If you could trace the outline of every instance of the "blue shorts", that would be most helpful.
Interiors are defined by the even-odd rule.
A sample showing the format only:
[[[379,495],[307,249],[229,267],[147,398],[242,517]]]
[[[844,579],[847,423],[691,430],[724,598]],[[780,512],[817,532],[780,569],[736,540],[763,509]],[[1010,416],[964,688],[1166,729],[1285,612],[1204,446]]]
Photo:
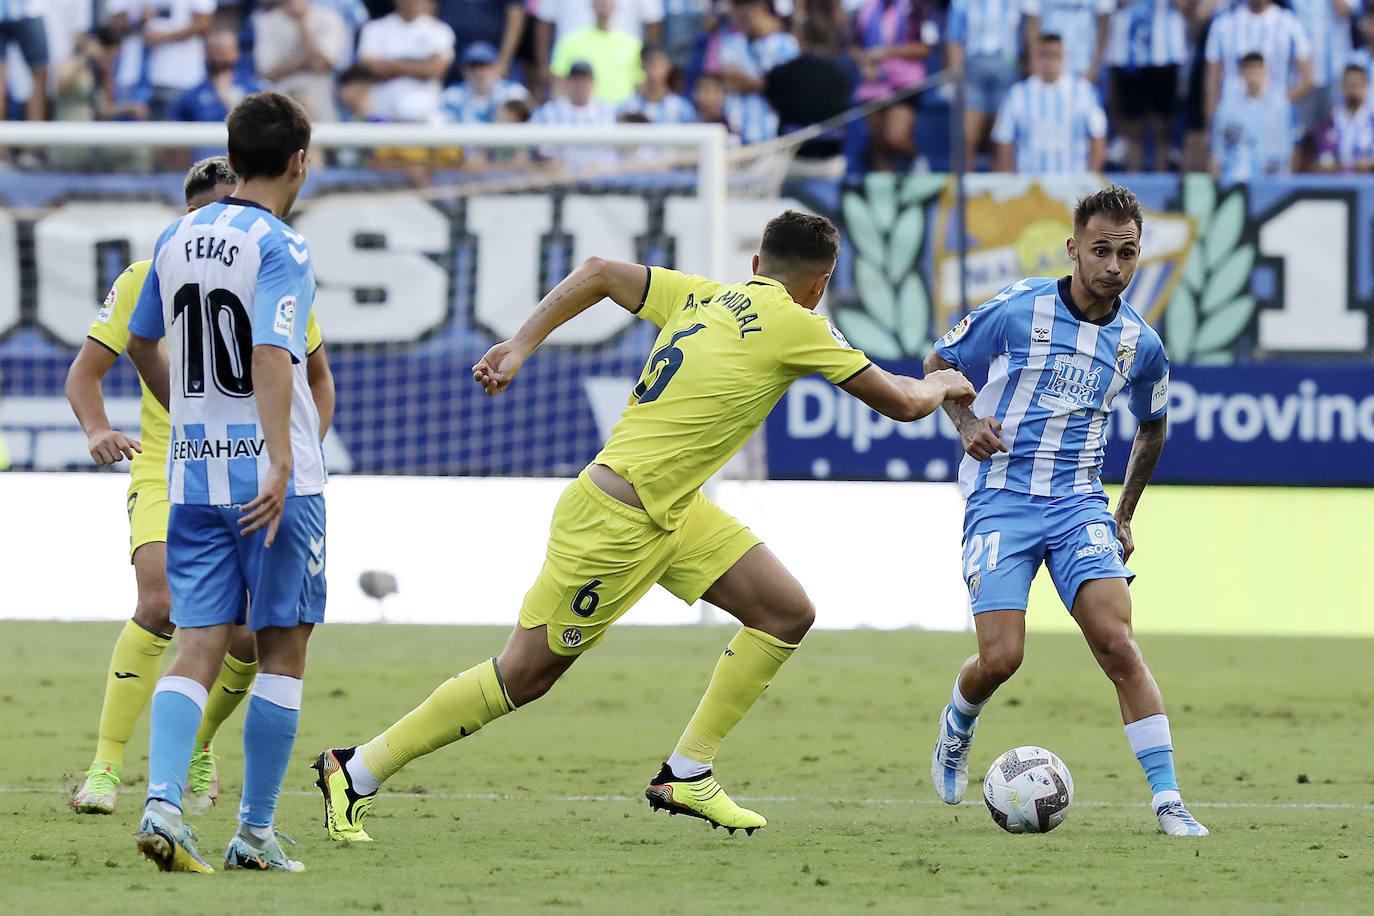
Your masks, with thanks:
[[[4,54],[11,43],[17,45],[25,63],[30,69],[49,66],[50,60],[49,48],[44,20],[40,16],[25,19],[13,20],[0,22],[0,55]]]
[[[288,497],[273,546],[264,548],[265,528],[245,537],[240,532],[240,507],[172,504],[167,533],[167,577],[172,599],[171,620],[177,627],[199,627],[248,622],[252,630],[323,622],[325,606],[325,511],[323,495]]]
[[[1116,524],[1103,494],[1085,494],[1060,497],[1044,497],[997,489],[979,490],[967,499],[963,543],[963,572],[975,614],[992,610],[1026,610],[1031,583],[1044,561],[1063,604],[1071,611],[1078,589],[1085,581],[1124,577],[1129,585],[1135,575],[1123,564]]]
[[[995,117],[1011,88],[1021,77],[1016,59],[979,55],[970,57],[966,60],[966,105],[971,110]]]

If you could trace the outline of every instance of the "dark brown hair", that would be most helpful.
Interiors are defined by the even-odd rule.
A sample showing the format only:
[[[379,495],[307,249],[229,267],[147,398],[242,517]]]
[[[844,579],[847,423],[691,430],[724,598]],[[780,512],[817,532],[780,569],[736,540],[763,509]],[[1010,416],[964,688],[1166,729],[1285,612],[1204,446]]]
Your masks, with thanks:
[[[787,210],[769,221],[764,230],[759,252],[761,260],[782,268],[792,265],[804,265],[828,270],[836,259],[839,246],[839,232],[833,223],[826,217]]]
[[[228,136],[228,157],[233,169],[243,182],[257,177],[274,178],[284,173],[293,154],[298,150],[309,149],[311,124],[308,116],[299,103],[281,93],[266,91],[251,94],[242,99],[230,113],[227,120]]]
[[[1102,215],[1117,224],[1133,221],[1139,234],[1143,229],[1143,214],[1141,205],[1137,197],[1128,189],[1118,185],[1112,184],[1078,200],[1073,213],[1075,235],[1082,232],[1093,216]]]

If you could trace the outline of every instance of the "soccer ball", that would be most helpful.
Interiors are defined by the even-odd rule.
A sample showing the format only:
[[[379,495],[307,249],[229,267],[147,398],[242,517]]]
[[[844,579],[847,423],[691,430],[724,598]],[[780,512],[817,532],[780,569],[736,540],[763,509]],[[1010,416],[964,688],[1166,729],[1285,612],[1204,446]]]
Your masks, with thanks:
[[[994,761],[986,774],[983,785],[985,803],[994,821],[1009,833],[1042,833],[1050,831],[1065,819],[1073,798],[1073,781],[1068,769],[1056,755],[1041,747],[1023,746],[1005,752]]]

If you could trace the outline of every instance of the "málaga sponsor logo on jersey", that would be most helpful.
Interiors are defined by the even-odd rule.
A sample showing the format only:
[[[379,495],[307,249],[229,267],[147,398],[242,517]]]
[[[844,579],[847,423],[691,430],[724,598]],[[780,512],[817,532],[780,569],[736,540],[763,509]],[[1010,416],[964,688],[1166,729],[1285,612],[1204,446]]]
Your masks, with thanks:
[[[1070,413],[1097,407],[1102,384],[1101,377],[1105,365],[1095,364],[1093,358],[1082,353],[1055,355],[1050,377],[1044,386],[1037,403],[1041,407],[1052,411]]]
[[[966,272],[961,283],[957,226],[958,203],[952,182],[939,196],[936,230],[931,234],[934,245],[935,281],[933,285],[934,326],[946,326],[966,309],[964,293],[969,307],[989,299],[1001,289],[1025,277],[1060,277],[1073,270],[1066,251],[1066,241],[1073,233],[1072,210],[1078,198],[1101,188],[1103,180],[1093,175],[1040,178],[1000,174],[967,175],[966,180],[967,222],[967,249]],[[1125,296],[1146,321],[1157,322],[1174,293],[1197,233],[1196,219],[1187,213],[1146,210],[1136,275]]]

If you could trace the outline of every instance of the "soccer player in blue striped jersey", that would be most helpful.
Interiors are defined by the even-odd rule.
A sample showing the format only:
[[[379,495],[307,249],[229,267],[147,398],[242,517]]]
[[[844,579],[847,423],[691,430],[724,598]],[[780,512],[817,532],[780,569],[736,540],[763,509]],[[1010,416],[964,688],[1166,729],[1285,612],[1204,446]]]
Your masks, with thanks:
[[[1038,38],[1034,52],[1032,76],[1014,85],[1002,106],[992,132],[992,138],[996,146],[994,165],[995,171],[1040,174],[1078,173],[1101,170],[1105,155],[1106,119],[1095,90],[1086,80],[1063,71],[1064,52],[1062,39],[1055,35],[1043,35]]]
[[[967,786],[968,759],[978,715],[995,690],[1015,672],[1023,657],[1027,600],[1032,579],[1043,562],[1101,667],[1116,687],[1128,742],[1147,775],[1160,828],[1169,836],[1202,836],[1208,833],[1184,808],[1175,774],[1169,725],[1161,694],[1133,638],[1128,584],[1135,576],[1124,564],[1134,549],[1130,522],[1165,442],[1169,363],[1157,333],[1120,297],[1132,278],[1139,253],[1143,211],[1133,193],[1112,185],[1080,200],[1074,211],[1074,235],[1066,242],[1074,273],[1062,279],[1032,278],[1014,283],[960,321],[937,344],[925,361],[926,372],[991,363],[988,381],[970,409],[945,405],[967,451],[958,476],[966,501],[962,571],[970,593],[979,651],[964,663],[940,720],[931,773],[938,795],[949,804],[959,804]],[[1116,512],[1111,513],[1099,479],[1105,430],[1114,398],[1124,393],[1139,422]]]
[[[1155,171],[1167,169],[1166,153],[1179,101],[1178,90],[1180,68],[1187,61],[1189,52],[1184,12],[1194,0],[1130,0],[1112,17],[1107,59],[1110,68],[1113,102],[1121,120],[1115,125],[1127,141],[1126,169],[1132,172],[1144,171],[1144,140],[1147,132],[1151,135]]]
[[[962,75],[966,90],[964,123],[965,161],[967,170],[973,170],[977,151],[984,141],[1004,100],[1020,74],[1018,61],[1021,51],[1020,25],[1021,15],[1017,0],[951,0],[947,22],[945,52],[947,69],[952,73]]]
[[[1063,39],[1067,56],[1065,68],[1069,73],[1086,78],[1089,83],[1096,85],[1105,53],[1108,36],[1109,20],[1116,6],[1115,0],[1020,0],[1027,49],[1034,47],[1035,39],[1042,34],[1056,34]]]
[[[305,360],[305,328],[316,288],[308,244],[283,222],[306,178],[311,125],[300,104],[277,92],[247,95],[227,119],[229,161],[239,179],[235,194],[175,221],[158,240],[150,272],[129,323],[128,352],[153,393],[169,407],[172,435],[168,451],[169,513],[166,562],[173,621],[180,629],[181,650],[153,693],[147,801],[138,830],[138,849],[165,871],[210,872],[182,820],[181,799],[196,730],[234,624],[246,622],[256,634],[260,664],[244,720],[244,778],[237,831],[224,855],[225,867],[298,871],[304,866],[285,857],[273,828],[277,798],[298,727],[307,640],[315,623],[323,622],[325,591],[324,463],[320,442],[320,417],[311,395]]]
[[[1243,92],[1239,71],[1240,60],[1248,54],[1257,52],[1267,64],[1270,86],[1277,91],[1287,92],[1289,100],[1296,103],[1310,91],[1313,85],[1311,43],[1305,29],[1290,10],[1277,6],[1270,0],[1250,0],[1231,9],[1217,14],[1209,31],[1204,51],[1206,64],[1205,87],[1205,110],[1209,124],[1221,100],[1229,92]]]
[[[774,138],[778,135],[779,119],[763,95],[765,77],[768,71],[800,55],[800,47],[796,38],[783,29],[781,21],[772,11],[769,0],[734,0],[730,8],[736,30],[722,38],[719,50],[719,67],[728,91],[725,106],[725,116],[744,144],[756,143]]]

